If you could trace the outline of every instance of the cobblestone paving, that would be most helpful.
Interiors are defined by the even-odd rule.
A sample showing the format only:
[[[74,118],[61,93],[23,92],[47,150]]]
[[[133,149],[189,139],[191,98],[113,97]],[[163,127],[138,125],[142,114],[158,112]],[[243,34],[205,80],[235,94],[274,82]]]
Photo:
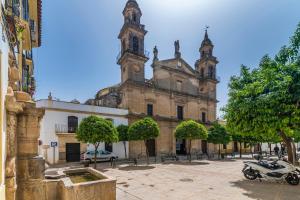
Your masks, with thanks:
[[[293,200],[300,199],[300,186],[291,186],[284,183],[276,183],[253,181],[245,180],[241,172],[243,166],[243,162],[239,160],[227,161],[196,161],[191,164],[183,162],[179,162],[163,164],[158,164],[147,166],[120,166],[116,169],[106,168],[105,164],[98,164],[99,168],[104,171],[107,175],[117,178],[117,200],[163,200],[167,199],[174,200],[250,200]]]

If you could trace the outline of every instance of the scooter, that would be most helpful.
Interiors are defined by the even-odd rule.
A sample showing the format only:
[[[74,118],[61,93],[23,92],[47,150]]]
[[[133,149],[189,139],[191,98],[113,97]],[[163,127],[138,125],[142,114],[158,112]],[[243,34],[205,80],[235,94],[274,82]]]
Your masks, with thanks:
[[[261,155],[257,155],[253,157],[257,160],[257,162],[249,161],[244,162],[244,167],[242,171],[246,179],[253,180],[259,178],[261,182],[261,179],[265,179],[271,181],[285,181],[291,185],[298,185],[299,183],[300,170],[286,160],[285,159],[273,161],[274,162],[263,161]]]

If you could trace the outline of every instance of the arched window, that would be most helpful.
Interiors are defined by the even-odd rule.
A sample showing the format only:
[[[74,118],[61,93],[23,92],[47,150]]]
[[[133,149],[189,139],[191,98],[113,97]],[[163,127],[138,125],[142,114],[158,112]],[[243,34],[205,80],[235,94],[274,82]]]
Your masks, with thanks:
[[[132,17],[133,21],[134,22],[136,23],[137,21],[137,16],[134,12]]]
[[[77,129],[78,125],[78,117],[74,116],[68,116],[68,133],[75,133]]]
[[[209,73],[208,71],[209,78],[214,78],[214,70],[213,66],[209,66]]]
[[[138,37],[134,36],[132,40],[133,46],[132,44],[133,48],[133,52],[135,53],[138,53],[139,51],[139,44]]]
[[[201,68],[200,73],[200,74],[203,79],[204,75],[204,70],[205,69]]]
[[[124,39],[122,42],[122,52],[125,52],[126,50],[126,43]]]

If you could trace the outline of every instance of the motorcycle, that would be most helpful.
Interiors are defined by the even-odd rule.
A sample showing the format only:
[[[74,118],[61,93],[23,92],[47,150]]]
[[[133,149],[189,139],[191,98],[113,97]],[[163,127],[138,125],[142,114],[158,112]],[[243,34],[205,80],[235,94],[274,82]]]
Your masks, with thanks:
[[[299,184],[299,180],[300,170],[286,160],[285,159],[273,161],[272,162],[264,161],[263,162],[262,157],[261,155],[254,156],[254,158],[258,161],[256,162],[252,161],[248,161],[244,162],[244,167],[242,171],[246,179],[253,180],[259,178],[261,182],[261,179],[265,179],[271,181],[283,181],[285,180],[288,184],[293,185],[297,185]]]

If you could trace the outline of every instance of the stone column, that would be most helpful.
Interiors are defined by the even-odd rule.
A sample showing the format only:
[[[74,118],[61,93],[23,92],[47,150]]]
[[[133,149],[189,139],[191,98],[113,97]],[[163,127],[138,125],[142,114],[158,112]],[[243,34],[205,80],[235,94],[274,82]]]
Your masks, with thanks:
[[[7,111],[7,120],[6,124],[7,128],[6,141],[6,152],[5,173],[6,197],[6,200],[16,200],[17,180],[16,181],[17,176],[16,173],[17,169],[16,165],[17,155],[17,139],[16,135],[17,125],[17,113],[21,112],[22,110],[22,105],[16,102],[13,92],[10,90],[7,95],[6,98],[5,106]]]
[[[18,156],[17,165],[17,182],[18,186],[17,191],[17,200],[37,200],[44,199],[45,195],[43,183],[45,167],[45,163],[44,159],[38,156],[38,142],[40,126],[40,120],[44,114],[44,110],[36,108],[35,103],[28,102],[24,104],[23,113],[18,114],[17,135],[17,158]]]

